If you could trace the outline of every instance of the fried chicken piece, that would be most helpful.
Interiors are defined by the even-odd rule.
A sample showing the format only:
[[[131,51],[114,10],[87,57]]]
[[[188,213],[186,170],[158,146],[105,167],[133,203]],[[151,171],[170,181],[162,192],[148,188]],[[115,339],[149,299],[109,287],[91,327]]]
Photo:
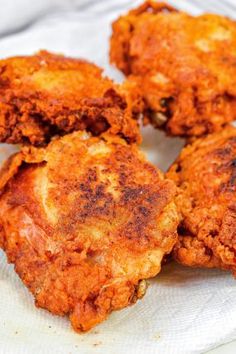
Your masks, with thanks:
[[[44,50],[33,56],[15,57],[0,61],[0,141],[11,143],[28,143],[39,146],[49,142],[51,137],[55,135],[62,135],[69,132],[86,129],[94,135],[98,135],[105,131],[122,136],[130,142],[140,141],[140,136],[136,121],[131,116],[133,111],[135,116],[135,108],[131,107],[130,99],[119,86],[114,84],[111,80],[102,76],[102,70],[93,64],[83,60],[68,58],[61,55],[50,54]]]
[[[182,214],[183,218],[178,230],[179,236],[179,240],[174,249],[173,255],[176,260],[181,263],[189,266],[206,267],[218,267],[231,270],[236,276],[236,128],[230,126],[219,132],[215,133],[204,138],[198,139],[192,144],[186,146],[182,151],[179,157],[167,173],[167,177],[175,181],[177,185],[180,189],[180,193],[177,199],[177,204]]]
[[[235,83],[236,71],[236,23],[229,19],[218,15],[208,14],[193,16],[180,12],[167,4],[148,1],[141,6],[116,20],[113,24],[113,33],[111,38],[110,61],[125,73],[141,93],[144,101],[144,122],[150,122],[155,126],[166,130],[169,135],[182,136],[197,136],[221,130],[226,123],[236,119],[236,87]]]
[[[74,329],[79,332],[86,331],[105,319],[111,311],[120,309],[133,303],[144,295],[146,287],[145,279],[153,277],[159,272],[164,255],[170,253],[177,240],[177,228],[179,217],[175,203],[176,188],[173,182],[164,179],[162,173],[149,163],[135,145],[128,145],[124,140],[106,133],[98,137],[92,137],[86,132],[76,132],[55,139],[45,148],[26,147],[20,152],[10,158],[2,169],[0,181],[1,194],[0,201],[0,245],[5,251],[10,262],[15,264],[15,270],[35,297],[37,306],[44,308],[58,315],[69,315]]]

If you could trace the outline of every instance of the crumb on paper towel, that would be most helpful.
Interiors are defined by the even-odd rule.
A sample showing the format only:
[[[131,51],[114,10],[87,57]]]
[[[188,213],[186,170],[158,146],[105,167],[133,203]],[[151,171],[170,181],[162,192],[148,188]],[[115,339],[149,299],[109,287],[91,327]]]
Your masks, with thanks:
[[[102,344],[102,341],[99,341],[93,344],[94,347],[98,346]]]

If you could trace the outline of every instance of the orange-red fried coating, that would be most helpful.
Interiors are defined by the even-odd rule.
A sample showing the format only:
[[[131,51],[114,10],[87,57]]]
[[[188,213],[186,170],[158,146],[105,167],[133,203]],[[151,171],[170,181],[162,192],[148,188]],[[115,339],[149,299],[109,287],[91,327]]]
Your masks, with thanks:
[[[236,276],[236,128],[232,127],[228,127],[221,131],[197,140],[192,144],[185,147],[177,160],[170,169],[166,176],[174,181],[181,190],[177,199],[177,204],[182,214],[183,218],[182,222],[179,227],[179,240],[173,251],[175,259],[181,263],[189,266],[206,267],[218,267],[231,270]]]
[[[229,19],[218,15],[206,14],[195,17],[179,11],[166,4],[147,1],[138,8],[121,17],[113,23],[113,32],[111,40],[110,60],[135,83],[142,94],[145,106],[144,111],[146,121],[150,121],[155,126],[165,129],[169,135],[190,136],[196,136],[220,130],[226,123],[236,118],[236,23]]]
[[[79,332],[86,331],[105,319],[109,313],[131,304],[144,295],[146,287],[145,279],[155,276],[160,270],[162,258],[166,254],[170,253],[177,240],[177,227],[179,219],[174,200],[176,188],[172,181],[165,180],[161,172],[145,160],[135,145],[129,145],[122,139],[106,134],[93,138],[85,132],[76,132],[53,140],[46,148],[27,147],[7,161],[1,172],[0,181],[1,194],[0,201],[0,245],[6,252],[9,262],[14,263],[16,271],[35,297],[37,306],[44,308],[58,315],[69,315],[74,329]]]
[[[96,66],[83,60],[68,58],[42,51],[32,56],[8,58],[10,59],[0,60],[0,141],[11,143],[28,143],[39,146],[49,142],[51,137],[55,135],[62,135],[69,132],[86,129],[96,135],[105,131],[122,136],[128,141],[132,142],[139,141],[140,137],[136,121],[131,119],[132,111],[135,116],[135,107],[132,109],[129,97],[124,94],[122,89],[109,79],[102,76],[102,70]]]

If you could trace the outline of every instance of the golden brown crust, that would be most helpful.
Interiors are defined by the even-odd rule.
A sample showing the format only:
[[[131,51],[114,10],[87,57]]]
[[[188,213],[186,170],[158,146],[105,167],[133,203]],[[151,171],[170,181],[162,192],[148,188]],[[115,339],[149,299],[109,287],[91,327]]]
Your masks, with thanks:
[[[236,67],[236,26],[235,22],[227,18],[217,15],[206,14],[195,17],[176,10],[162,3],[147,1],[144,5],[113,22],[113,32],[111,40],[110,60],[127,75],[129,80],[141,90],[145,106],[144,113],[146,122],[150,121],[154,126],[164,128],[170,135],[189,136],[197,136],[220,130],[227,123],[236,119],[236,91],[235,87]]]
[[[19,168],[24,160],[24,157],[22,153],[20,152],[19,152],[12,155],[5,161],[1,167],[0,172],[0,195],[2,194],[6,185],[11,178],[17,173]]]
[[[0,200],[0,244],[6,252],[9,262],[15,263],[15,269],[25,284],[35,296],[37,306],[45,308],[57,315],[69,315],[73,326],[79,332],[88,330],[106,318],[111,311],[120,309],[134,302],[145,293],[145,282],[139,281],[155,276],[160,270],[162,258],[165,254],[170,253],[177,239],[177,227],[179,218],[174,201],[176,190],[174,183],[164,179],[162,173],[149,163],[134,145],[129,145],[120,138],[105,134],[100,137],[90,137],[86,132],[76,132],[54,140],[45,148],[27,147],[9,163],[10,171],[16,171],[14,175],[5,168],[1,175],[6,184]],[[19,167],[19,159],[24,162]]]
[[[62,135],[69,132],[86,129],[96,135],[106,131],[113,134],[118,134],[131,142],[140,141],[140,137],[136,121],[131,119],[132,113],[131,102],[123,91],[109,79],[102,76],[102,70],[93,64],[83,60],[68,58],[61,55],[52,54],[45,51],[41,51],[35,55],[26,57],[15,57],[0,61],[0,141],[11,143],[28,143],[39,146],[49,142],[51,137],[58,134]]]
[[[177,261],[186,265],[204,267],[218,267],[232,270],[236,275],[236,128],[229,126],[222,131],[197,140],[192,144],[186,146],[182,151],[179,157],[167,173],[167,177],[173,180],[181,190],[177,199],[177,204],[183,216],[183,219],[179,227],[179,240],[174,249],[173,255]]]

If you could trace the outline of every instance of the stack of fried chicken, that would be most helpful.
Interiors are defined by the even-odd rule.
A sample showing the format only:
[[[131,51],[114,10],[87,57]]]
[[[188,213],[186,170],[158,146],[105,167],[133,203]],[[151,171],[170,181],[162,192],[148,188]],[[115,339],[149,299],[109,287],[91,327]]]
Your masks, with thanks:
[[[102,70],[93,64],[83,60],[70,58],[42,51],[32,56],[11,58],[0,61],[0,141],[20,145],[20,151],[9,158],[2,167],[0,175],[0,245],[24,283],[35,297],[36,305],[58,315],[68,315],[75,330],[79,332],[87,331],[105,319],[112,312],[134,303],[146,293],[146,280],[157,275],[166,256],[170,255],[177,261],[187,266],[214,267],[232,271],[236,276],[236,129],[230,124],[236,117],[236,23],[224,17],[209,14],[195,17],[179,11],[167,4],[149,1],[113,22],[110,56],[111,60],[128,78],[120,86],[102,75]],[[149,163],[139,148],[141,137],[139,129],[140,119],[146,124],[165,130],[168,135],[186,137],[186,145],[166,175]]]

